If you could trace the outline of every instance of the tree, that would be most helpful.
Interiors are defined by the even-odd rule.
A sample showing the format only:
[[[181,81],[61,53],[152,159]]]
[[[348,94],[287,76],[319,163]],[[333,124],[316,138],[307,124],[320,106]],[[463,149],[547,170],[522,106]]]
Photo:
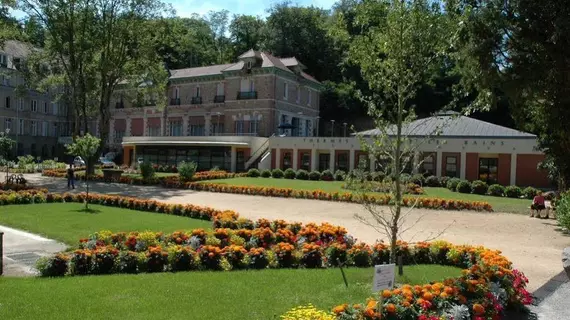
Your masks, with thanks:
[[[477,91],[477,104],[494,106],[501,97],[506,97],[512,113],[519,124],[525,129],[537,134],[540,146],[547,156],[554,161],[560,175],[560,188],[565,189],[570,181],[570,158],[567,153],[570,148],[570,127],[567,125],[570,119],[570,61],[568,57],[570,53],[570,8],[566,1],[558,0],[551,1],[541,0],[537,1],[519,0],[508,1],[496,0],[452,2],[451,13],[466,12],[470,14],[460,51],[462,81],[471,86]]]
[[[70,145],[66,145],[67,151],[68,154],[74,156],[80,156],[86,161],[86,165],[89,166],[91,161],[97,153],[101,144],[101,140],[96,137],[93,137],[88,133],[81,137],[77,137],[74,142]],[[87,172],[85,173],[86,189],[86,193],[85,210],[88,211],[89,195],[89,178],[90,174]]]
[[[266,40],[266,32],[265,21],[257,17],[249,15],[234,15],[229,27],[230,38],[233,48],[233,56],[236,57],[249,50],[249,49],[260,50],[263,46]]]
[[[13,145],[15,142],[8,136],[9,132],[9,128],[8,130],[7,128],[5,132],[0,132],[0,165],[5,166],[6,168],[6,182],[8,182],[9,168],[10,164],[9,159],[11,155]]]
[[[211,30],[214,41],[215,47],[217,51],[218,55],[217,63],[221,64],[228,61],[228,57],[229,39],[225,36],[228,29],[229,17],[229,10],[222,10],[220,11],[210,11],[208,14],[207,20]]]
[[[378,135],[362,140],[363,147],[380,163],[381,170],[392,180],[391,189],[392,202],[388,212],[383,208],[376,205],[374,199],[364,197],[364,207],[370,214],[372,221],[367,217],[356,215],[358,220],[372,227],[389,238],[391,250],[390,260],[393,264],[396,260],[396,244],[406,217],[402,210],[403,191],[401,175],[414,163],[414,155],[420,142],[408,138],[414,129],[409,126],[415,118],[413,100],[422,84],[427,82],[434,69],[438,67],[444,54],[450,47],[455,34],[452,27],[445,22],[437,4],[430,5],[428,1],[412,1],[393,0],[380,3],[385,7],[386,19],[379,24],[368,25],[378,16],[365,6],[357,8],[356,19],[365,31],[355,38],[349,52],[357,65],[361,68],[363,77],[368,84],[372,96],[363,97],[369,108],[368,112],[375,122]]]

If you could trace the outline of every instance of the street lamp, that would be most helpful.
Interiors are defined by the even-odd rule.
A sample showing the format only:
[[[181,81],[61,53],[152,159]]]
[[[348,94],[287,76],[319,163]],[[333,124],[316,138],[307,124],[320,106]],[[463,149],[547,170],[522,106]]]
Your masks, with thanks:
[[[331,137],[335,136],[334,135],[334,128],[335,120],[331,120]]]
[[[345,122],[343,123],[344,129],[344,137],[348,136],[347,135],[347,123]]]

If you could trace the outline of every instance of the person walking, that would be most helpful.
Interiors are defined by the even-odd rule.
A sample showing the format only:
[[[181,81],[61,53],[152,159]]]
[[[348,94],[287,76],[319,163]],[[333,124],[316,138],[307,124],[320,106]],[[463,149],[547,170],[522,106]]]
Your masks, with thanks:
[[[68,190],[71,188],[75,189],[74,182],[75,178],[74,173],[73,164],[70,164],[68,169],[67,170],[67,186]]]

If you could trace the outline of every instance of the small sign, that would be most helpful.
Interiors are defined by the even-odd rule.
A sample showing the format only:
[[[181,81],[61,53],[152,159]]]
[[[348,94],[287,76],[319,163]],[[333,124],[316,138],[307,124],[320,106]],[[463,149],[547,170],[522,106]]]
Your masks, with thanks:
[[[392,289],[394,285],[395,279],[395,264],[387,264],[383,265],[376,265],[374,271],[373,288],[373,292],[377,292],[381,290],[388,289]]]

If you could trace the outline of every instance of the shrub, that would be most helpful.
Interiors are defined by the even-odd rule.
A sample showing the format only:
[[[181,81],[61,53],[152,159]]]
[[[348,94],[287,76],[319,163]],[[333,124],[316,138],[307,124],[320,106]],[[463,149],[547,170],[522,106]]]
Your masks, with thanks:
[[[267,170],[263,170],[261,173],[261,177],[266,178],[267,178],[271,177],[272,173],[271,174],[271,170],[265,169]]]
[[[432,175],[432,176],[427,177],[425,180],[425,185],[429,186],[430,187],[439,187],[441,186],[440,181],[437,177]]]
[[[250,169],[249,169],[247,173],[247,177],[259,177],[261,174],[259,170],[254,168]]]
[[[68,266],[68,262],[69,258],[65,254],[59,253],[51,257],[43,257],[39,259],[36,263],[36,267],[42,277],[55,277],[64,276],[67,270]]]
[[[371,180],[379,182],[385,181],[383,180],[386,178],[386,174],[385,176],[384,172],[378,171],[379,172],[374,172],[370,174],[370,176]]]
[[[282,170],[280,169],[273,169],[271,173],[272,177],[275,178],[283,178],[284,174]]]
[[[472,182],[472,192],[475,194],[483,195],[487,194],[488,190],[488,187],[487,183],[484,182],[479,180],[475,180],[477,181]]]
[[[335,173],[334,177],[336,181],[343,181],[345,180],[346,174],[343,170],[337,170]]]
[[[411,178],[410,174],[404,173],[400,175],[400,179],[401,183],[402,183],[406,184],[410,182]],[[388,178],[392,178],[391,176],[387,176],[389,177],[385,177]]]
[[[296,175],[295,171],[293,169],[289,168],[287,169],[286,169],[284,173],[284,177],[287,179],[295,179]]]
[[[507,186],[505,190],[505,195],[510,198],[520,198],[522,194],[522,190],[517,186]]]
[[[505,187],[501,185],[497,184],[492,184],[488,189],[488,193],[493,196],[497,196],[502,197],[505,195]]]
[[[179,165],[177,169],[179,173],[180,177],[180,180],[184,182],[191,181],[195,174],[196,173],[197,165],[195,162],[188,162],[184,161],[179,164]]]
[[[446,186],[448,189],[452,191],[456,191],[457,189],[457,185],[462,181],[458,178],[452,178],[447,181]]]
[[[424,186],[425,184],[425,179],[423,175],[421,174],[414,174],[409,180],[409,181],[407,182],[416,184],[420,186]]]
[[[321,176],[321,173],[318,171],[311,171],[309,174],[309,179],[315,181],[319,180]]]
[[[297,171],[296,175],[296,179],[301,180],[308,180],[309,178],[309,173],[305,170],[301,169]]]
[[[457,187],[456,191],[462,193],[471,193],[472,189],[471,183],[465,180],[461,180],[457,185]]]
[[[154,178],[155,176],[155,171],[154,167],[151,163],[147,162],[145,162],[140,165],[140,169],[143,180],[148,181]]]
[[[441,187],[447,187],[447,182],[452,178],[447,176],[443,176],[438,178],[439,179],[439,183]]]
[[[560,200],[557,201],[556,206],[556,216],[557,220],[560,224],[560,225],[568,230],[570,230],[570,192],[565,192],[567,193],[562,194]]]
[[[332,181],[334,179],[333,175],[331,171],[327,169],[328,170],[324,170],[321,174],[320,179],[324,181]]]
[[[528,186],[530,187],[526,187],[522,192],[525,198],[528,199],[533,199],[537,194],[539,190],[535,188]]]

